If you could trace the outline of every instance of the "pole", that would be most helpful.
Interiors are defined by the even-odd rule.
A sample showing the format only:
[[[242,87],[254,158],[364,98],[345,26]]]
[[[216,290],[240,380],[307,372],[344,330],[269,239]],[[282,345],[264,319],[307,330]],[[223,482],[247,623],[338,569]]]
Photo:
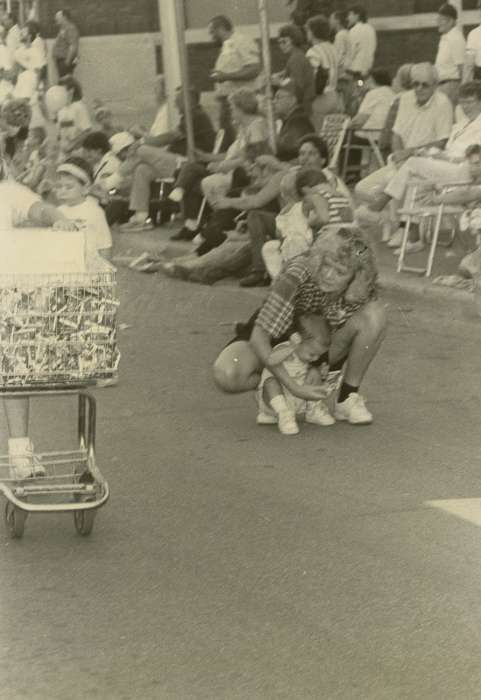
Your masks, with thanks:
[[[169,128],[173,129],[178,121],[178,111],[175,102],[176,90],[182,83],[180,60],[178,47],[179,43],[176,16],[176,10],[177,0],[158,0],[159,15],[161,35],[161,42],[163,65],[163,71],[165,82],[168,107],[169,121]]]
[[[260,21],[261,37],[263,60],[263,66],[266,83],[266,108],[269,133],[269,142],[274,154],[276,151],[276,134],[274,114],[273,110],[272,91],[271,76],[272,72],[271,67],[270,38],[269,26],[267,10],[267,0],[258,0],[258,8]]]
[[[189,160],[195,160],[195,148],[193,124],[192,113],[192,100],[190,92],[190,84],[188,64],[188,57],[185,39],[185,27],[184,2],[178,1],[176,4],[176,19],[179,48],[179,53],[182,81],[182,85],[184,108],[184,118],[187,141],[187,156]]]

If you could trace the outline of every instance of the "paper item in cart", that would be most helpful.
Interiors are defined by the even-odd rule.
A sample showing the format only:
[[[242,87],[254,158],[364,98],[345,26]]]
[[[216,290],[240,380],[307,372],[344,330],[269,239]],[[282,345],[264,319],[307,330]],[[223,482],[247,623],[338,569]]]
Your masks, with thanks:
[[[0,274],[58,274],[83,273],[87,272],[86,263],[86,248],[85,231],[59,231],[51,229],[23,228],[14,229],[0,231],[1,254],[0,259]]]

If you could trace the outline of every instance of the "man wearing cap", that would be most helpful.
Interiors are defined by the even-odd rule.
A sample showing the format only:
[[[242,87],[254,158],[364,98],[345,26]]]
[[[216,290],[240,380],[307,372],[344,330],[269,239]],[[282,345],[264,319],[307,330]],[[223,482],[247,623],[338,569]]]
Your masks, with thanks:
[[[444,91],[455,105],[457,104],[458,94],[464,67],[466,44],[463,34],[457,24],[458,13],[456,7],[446,2],[438,9],[438,30],[441,36],[435,63],[438,75],[440,89]]]
[[[478,26],[469,32],[466,45],[466,53],[463,80],[467,82],[474,79],[478,80],[481,79],[481,23]],[[481,11],[481,0],[477,0],[476,8]]]
[[[382,192],[404,162],[412,156],[432,147],[443,148],[451,132],[453,121],[453,107],[448,97],[437,88],[437,71],[431,63],[420,63],[412,66],[411,75],[412,89],[402,94],[399,99],[399,109],[392,131],[392,151],[386,166],[374,172],[356,184],[356,194],[361,201],[371,201]],[[389,230],[392,243],[386,238],[388,245],[394,247],[399,237],[399,233]],[[395,239],[391,237],[394,232]]]
[[[187,144],[186,127],[184,113],[184,101],[180,87],[176,95],[176,105],[182,116],[176,129],[157,136],[146,136],[137,141],[138,147],[136,156],[137,164],[134,171],[130,197],[130,209],[133,213],[128,222],[122,225],[122,229],[126,231],[152,230],[153,225],[148,216],[149,208],[151,183],[157,179],[173,177],[177,171],[186,160]],[[212,151],[215,139],[215,134],[211,121],[200,105],[198,92],[191,87],[190,92],[192,103],[192,119],[195,148],[201,151],[208,152]]]

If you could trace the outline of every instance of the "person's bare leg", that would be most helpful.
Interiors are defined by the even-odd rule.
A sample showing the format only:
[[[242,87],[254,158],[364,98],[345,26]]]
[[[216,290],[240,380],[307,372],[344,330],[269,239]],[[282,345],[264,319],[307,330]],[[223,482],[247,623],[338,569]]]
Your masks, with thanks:
[[[240,393],[253,390],[258,386],[260,379],[262,368],[260,361],[248,341],[236,341],[225,348],[220,354],[214,364],[213,370],[214,380],[217,386],[223,391],[229,393]]]
[[[4,399],[4,405],[6,416],[9,435],[10,438],[24,438],[28,436],[29,410],[29,405],[30,403],[28,398],[18,397],[20,398],[12,398]]]
[[[359,387],[371,363],[377,354],[386,334],[387,322],[385,309],[379,301],[373,301],[368,303],[352,316],[342,328],[333,333],[331,346],[329,352],[330,363],[334,364],[346,356],[347,360],[343,381],[353,386]]]

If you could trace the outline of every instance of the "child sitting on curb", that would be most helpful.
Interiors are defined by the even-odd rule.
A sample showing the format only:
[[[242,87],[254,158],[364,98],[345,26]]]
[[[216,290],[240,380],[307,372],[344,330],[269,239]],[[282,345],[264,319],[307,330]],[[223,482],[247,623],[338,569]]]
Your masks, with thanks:
[[[296,196],[302,200],[287,205],[276,218],[276,231],[278,240],[268,241],[263,246],[262,253],[266,268],[273,280],[278,276],[287,262],[293,258],[308,251],[312,244],[319,236],[323,227],[332,224],[352,222],[353,214],[350,203],[346,197],[337,191],[334,185],[330,183],[323,171],[318,169],[300,169],[295,175]]]
[[[300,385],[317,383],[328,371],[327,365],[319,370],[310,364],[317,362],[326,351],[327,346],[320,330],[318,317],[313,324],[313,314],[302,316],[298,321],[298,332],[293,333],[288,341],[280,343],[274,347],[269,357],[267,366],[263,370],[257,392],[258,411],[257,420],[258,425],[277,424],[280,432],[285,435],[295,435],[299,433],[296,417],[303,416],[307,423],[323,426],[333,425],[335,421],[323,401],[306,401],[296,397],[274,377],[268,367],[281,365],[287,374]],[[326,382],[326,398],[332,390]]]

